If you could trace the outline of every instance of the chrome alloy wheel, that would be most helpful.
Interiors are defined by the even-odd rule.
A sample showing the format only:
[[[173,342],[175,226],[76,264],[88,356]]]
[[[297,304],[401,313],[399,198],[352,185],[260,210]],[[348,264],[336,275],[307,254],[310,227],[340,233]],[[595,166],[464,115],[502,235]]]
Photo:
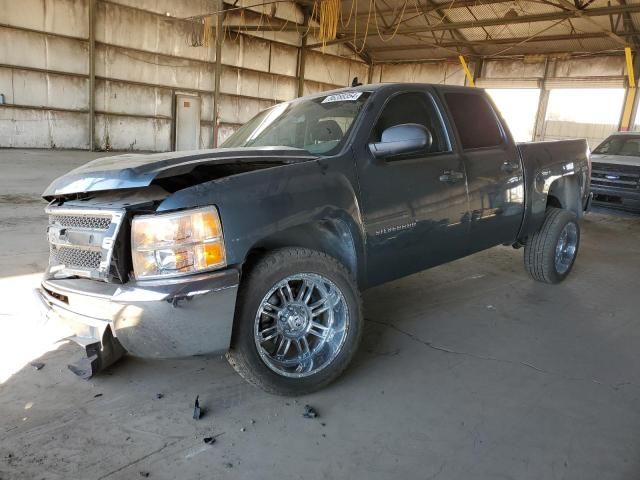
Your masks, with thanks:
[[[313,375],[327,366],[337,357],[346,339],[349,326],[349,311],[343,294],[335,284],[325,277],[312,273],[301,273],[286,277],[271,288],[261,301],[254,321],[254,338],[259,355],[267,366],[276,373],[283,376],[297,378]]]
[[[570,267],[576,254],[578,238],[577,227],[575,223],[569,222],[564,227],[560,234],[555,251],[555,265],[556,271],[560,274],[566,273]]]

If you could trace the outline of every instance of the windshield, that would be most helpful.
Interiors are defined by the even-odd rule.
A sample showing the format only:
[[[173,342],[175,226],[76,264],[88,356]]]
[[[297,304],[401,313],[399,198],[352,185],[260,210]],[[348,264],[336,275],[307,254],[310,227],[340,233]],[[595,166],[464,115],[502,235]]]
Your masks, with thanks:
[[[313,154],[331,155],[337,151],[342,141],[347,135],[370,94],[369,92],[352,91],[327,95],[299,101],[279,104],[261,112],[238,130],[222,144],[222,147],[249,147],[282,146],[301,148]]]
[[[640,157],[640,137],[614,136],[607,139],[596,148],[593,152],[595,154],[601,154],[627,156]]]

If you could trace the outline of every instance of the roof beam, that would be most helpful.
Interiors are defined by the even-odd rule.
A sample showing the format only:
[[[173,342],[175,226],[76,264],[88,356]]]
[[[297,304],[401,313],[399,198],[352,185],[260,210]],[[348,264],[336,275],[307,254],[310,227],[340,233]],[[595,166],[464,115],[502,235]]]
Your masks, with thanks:
[[[448,10],[450,9],[471,7],[505,3],[513,3],[513,0],[455,0],[452,2],[447,2],[443,4],[436,4],[425,7],[423,12],[430,12],[439,9],[444,9]],[[394,14],[403,9],[400,5],[397,9],[380,9],[378,12],[379,15]],[[366,12],[360,12],[356,15],[353,15],[357,18],[368,18],[368,11]],[[407,7],[407,12],[416,12],[415,6],[411,8]]]
[[[442,12],[442,7],[434,3],[433,0],[426,0],[429,5],[435,12],[440,18],[440,23],[444,25],[450,26],[453,22],[451,21],[447,14]],[[456,40],[464,42],[467,41],[466,37],[456,28],[451,28],[449,31],[453,38],[456,38]],[[464,46],[474,55],[478,55],[477,51],[473,47],[469,46]],[[430,25],[431,23],[429,20],[428,12],[423,10],[423,15],[426,22]],[[416,0],[418,6],[422,9],[419,2],[421,0]],[[436,42],[438,45],[442,42]]]
[[[510,18],[492,18],[480,20],[454,22],[443,24],[399,28],[397,34],[402,35],[418,33],[426,33],[436,31],[482,27],[490,26],[519,24],[540,22],[545,21],[556,21],[580,17],[585,18],[601,16],[606,16],[611,14],[626,13],[636,13],[640,12],[640,4],[633,4],[631,5],[622,5],[587,9],[583,10],[561,10],[544,14],[526,15]],[[347,32],[341,32],[345,37],[325,42],[325,45],[337,44],[346,41],[361,40],[365,38],[364,34],[351,35]],[[619,36],[608,31],[603,33],[621,43],[627,44],[627,42]],[[308,45],[307,48],[319,48],[322,44],[318,43]]]
[[[435,46],[446,48],[452,48],[460,46],[475,46],[480,47],[484,46],[517,44],[521,43],[544,42],[574,40],[583,40],[608,37],[605,32],[595,32],[594,33],[558,35],[554,35],[530,37],[496,38],[492,39],[473,41],[455,41],[443,42],[437,45],[426,42],[421,44],[393,45],[389,45],[378,47],[369,47],[370,53],[378,53],[411,50],[421,50]],[[620,35],[631,37],[636,34],[630,33],[625,33]]]
[[[557,0],[560,2],[559,7],[563,7],[568,9],[572,11],[576,16],[574,17],[583,18],[603,32],[613,40],[625,46],[628,45],[627,41],[613,32],[603,27],[597,22],[585,15],[587,12],[593,10],[591,9],[587,10],[586,8],[579,8],[574,4],[566,0]]]

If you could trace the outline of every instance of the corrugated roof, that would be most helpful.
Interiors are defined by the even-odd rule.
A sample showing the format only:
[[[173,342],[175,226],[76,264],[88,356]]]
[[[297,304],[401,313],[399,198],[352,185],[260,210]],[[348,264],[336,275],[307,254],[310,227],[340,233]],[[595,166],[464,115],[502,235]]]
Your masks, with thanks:
[[[607,0],[485,0],[374,0],[342,0],[343,22],[339,22],[339,35],[347,41],[356,41],[359,46],[365,41],[365,52],[375,62],[403,61],[454,58],[458,55],[492,57],[553,53],[598,53],[623,50],[625,45],[640,46],[640,38],[636,32],[640,30],[640,0],[627,0],[625,4],[609,4]],[[369,24],[366,39],[363,34],[367,30],[367,20]],[[377,5],[370,13],[370,5]],[[306,5],[312,0],[303,0]]]

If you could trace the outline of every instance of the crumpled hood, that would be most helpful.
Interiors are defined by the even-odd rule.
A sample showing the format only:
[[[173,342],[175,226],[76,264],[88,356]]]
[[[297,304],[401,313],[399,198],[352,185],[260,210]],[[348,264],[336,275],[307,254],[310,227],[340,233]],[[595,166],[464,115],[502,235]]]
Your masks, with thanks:
[[[615,155],[596,154],[592,154],[591,159],[592,163],[597,163],[617,165],[635,166],[640,168],[640,157],[629,156]]]
[[[80,193],[144,187],[149,185],[157,178],[163,178],[187,173],[202,165],[218,165],[242,163],[246,164],[272,162],[274,166],[313,160],[317,158],[304,150],[290,147],[261,147],[257,148],[226,148],[146,154],[126,154],[96,159],[54,180],[43,193],[43,197],[50,198],[57,196]]]

